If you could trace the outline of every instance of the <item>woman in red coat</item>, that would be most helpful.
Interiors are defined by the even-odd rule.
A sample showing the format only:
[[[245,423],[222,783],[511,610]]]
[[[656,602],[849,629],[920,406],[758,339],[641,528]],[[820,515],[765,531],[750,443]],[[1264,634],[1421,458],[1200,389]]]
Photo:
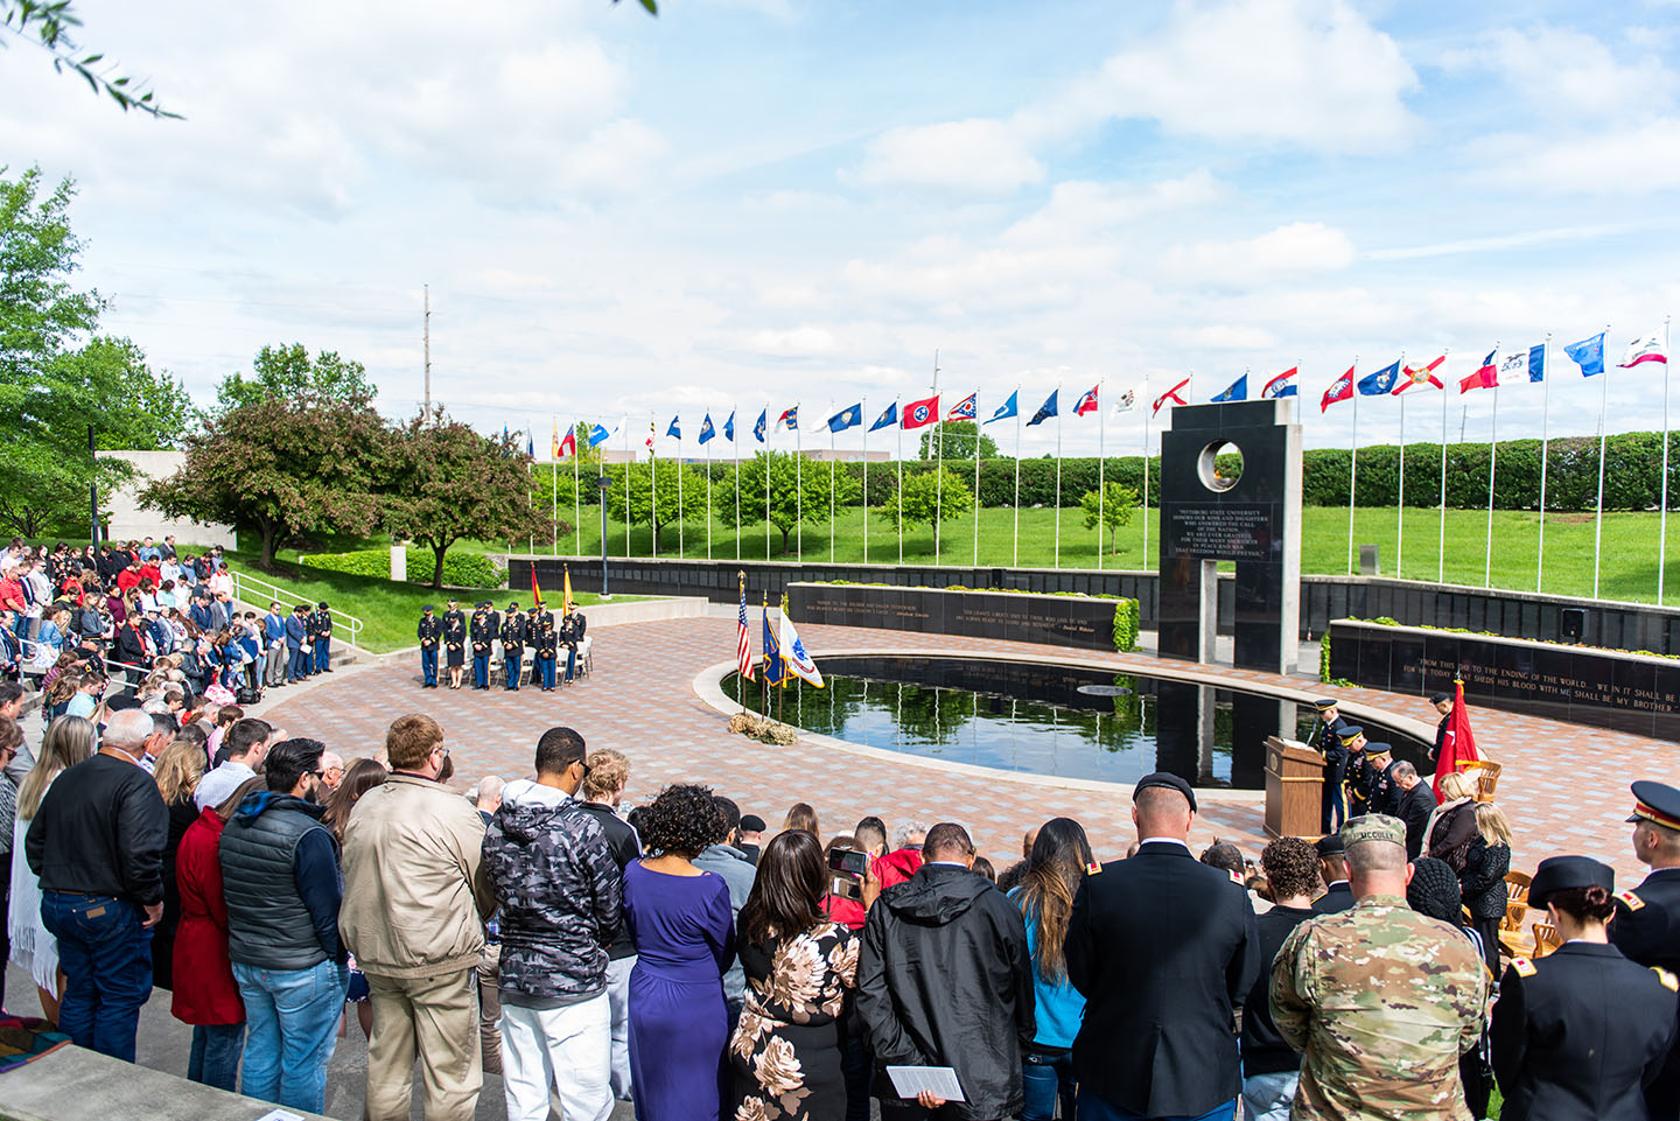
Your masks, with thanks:
[[[220,838],[228,817],[248,793],[263,787],[263,779],[253,777],[220,806],[206,808],[186,830],[175,860],[180,903],[180,918],[173,951],[174,981],[172,1015],[193,1027],[187,1079],[233,1092],[245,1040],[245,1011],[230,965],[228,923],[218,851]]]

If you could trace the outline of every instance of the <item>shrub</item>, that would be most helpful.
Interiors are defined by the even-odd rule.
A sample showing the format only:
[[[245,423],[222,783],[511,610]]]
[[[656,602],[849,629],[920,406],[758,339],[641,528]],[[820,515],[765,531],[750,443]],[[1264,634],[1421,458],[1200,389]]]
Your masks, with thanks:
[[[1140,627],[1140,605],[1138,600],[1129,598],[1121,598],[1116,603],[1113,627],[1113,637],[1115,649],[1120,652],[1131,652],[1136,650]]]
[[[389,549],[368,549],[339,553],[302,555],[298,560],[302,566],[366,577],[384,579],[391,578]],[[500,587],[505,584],[506,574],[481,553],[453,553],[445,555],[443,583],[450,587],[483,588]],[[424,584],[430,582],[435,562],[430,550],[407,548],[407,582]]]

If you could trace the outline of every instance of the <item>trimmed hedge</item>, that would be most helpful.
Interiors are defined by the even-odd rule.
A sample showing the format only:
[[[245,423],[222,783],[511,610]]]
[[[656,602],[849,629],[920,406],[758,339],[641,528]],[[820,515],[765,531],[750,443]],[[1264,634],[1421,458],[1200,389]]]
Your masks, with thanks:
[[[312,554],[300,556],[299,565],[366,577],[390,579],[390,549],[370,549],[330,554]],[[507,574],[480,553],[446,553],[443,570],[443,585],[452,587],[479,588],[501,587],[505,582]],[[407,583],[430,584],[435,562],[430,549],[407,547]]]

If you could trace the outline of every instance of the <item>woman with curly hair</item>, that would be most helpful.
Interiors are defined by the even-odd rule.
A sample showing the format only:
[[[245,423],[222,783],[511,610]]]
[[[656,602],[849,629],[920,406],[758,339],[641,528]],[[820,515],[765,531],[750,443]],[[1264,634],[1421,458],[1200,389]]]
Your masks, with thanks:
[[[773,838],[760,857],[755,884],[740,914],[740,952],[748,985],[743,1010],[729,1049],[736,1082],[734,1121],[841,1121],[847,1115],[847,1095],[842,1066],[845,1014],[855,987],[860,943],[850,930],[825,916],[823,904],[830,880],[823,849],[814,835],[804,830],[788,830]]]
[[[717,1121],[721,1107],[725,1048],[730,1030],[721,977],[735,957],[733,919],[727,884],[720,876],[694,867],[693,858],[725,835],[723,816],[707,787],[673,784],[646,807],[639,826],[646,856],[625,866],[623,910],[639,957],[629,979],[629,1051],[637,1121]]]

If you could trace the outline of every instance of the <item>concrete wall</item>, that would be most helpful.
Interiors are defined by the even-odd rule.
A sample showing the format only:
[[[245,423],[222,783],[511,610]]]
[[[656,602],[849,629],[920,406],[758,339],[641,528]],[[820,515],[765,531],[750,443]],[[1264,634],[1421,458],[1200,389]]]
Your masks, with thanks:
[[[231,526],[201,523],[186,519],[170,519],[153,510],[142,508],[138,500],[139,491],[151,480],[168,476],[176,472],[185,462],[185,453],[177,451],[101,451],[96,453],[99,457],[125,460],[136,469],[136,476],[120,488],[100,496],[100,511],[110,513],[109,533],[116,541],[140,540],[149,535],[158,540],[173,533],[180,543],[235,548],[237,544],[235,530]]]

